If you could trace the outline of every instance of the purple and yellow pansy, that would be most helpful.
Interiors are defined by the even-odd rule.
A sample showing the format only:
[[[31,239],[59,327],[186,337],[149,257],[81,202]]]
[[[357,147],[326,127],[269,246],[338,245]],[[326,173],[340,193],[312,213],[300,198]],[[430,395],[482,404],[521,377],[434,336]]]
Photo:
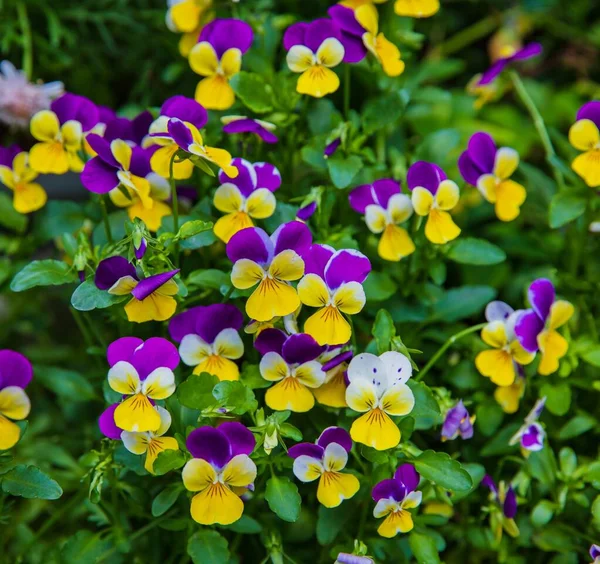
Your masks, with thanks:
[[[358,491],[360,486],[358,479],[352,474],[342,472],[348,461],[348,455],[352,448],[352,441],[347,431],[339,427],[328,427],[321,434],[315,443],[300,443],[291,447],[288,451],[288,455],[294,459],[293,472],[297,479],[303,482],[312,482],[319,479],[317,491],[317,499],[324,507],[331,508],[339,506],[344,500],[352,498]]]
[[[197,306],[172,318],[169,324],[169,332],[172,340],[180,344],[179,351],[183,364],[194,367],[193,374],[200,374],[205,372],[218,377],[221,380],[239,380],[239,367],[234,361],[240,359],[244,352],[244,345],[240,337],[239,332],[243,324],[243,317],[241,313],[235,306],[228,304],[213,304],[208,306]]]
[[[322,364],[322,368],[326,375],[325,380],[321,386],[312,390],[315,397],[318,403],[331,407],[338,408],[347,407],[346,398],[346,391],[348,383],[347,378],[347,367],[354,354],[352,350],[342,351],[343,346],[327,346],[317,360]]]
[[[197,44],[191,49],[188,59],[192,69],[196,74],[205,77],[198,83],[195,94],[195,99],[207,109],[216,110],[227,110],[235,103],[235,94],[228,81],[241,70],[242,56],[251,47],[253,40],[253,31],[249,24],[241,20],[235,19],[215,19],[202,28]]]
[[[476,187],[487,201],[494,204],[496,216],[502,221],[511,221],[519,215],[521,206],[527,197],[525,187],[509,179],[519,165],[519,155],[514,149],[506,147],[497,148],[493,139],[489,134],[482,132],[477,132],[470,138],[467,150],[461,154],[458,163],[459,170],[465,181]]]
[[[560,359],[565,356],[568,350],[568,341],[556,330],[567,323],[574,313],[574,306],[566,300],[557,300],[554,286],[550,280],[542,278],[534,281],[530,286],[528,292],[528,297],[531,309],[521,312],[516,322],[514,329],[516,337],[524,350],[531,354],[535,354],[539,349],[541,357],[537,372],[542,375],[548,375],[558,370]]]
[[[541,451],[544,445],[545,433],[543,427],[539,424],[538,420],[545,406],[546,396],[537,401],[526,417],[523,424],[515,434],[509,439],[509,445],[513,445],[519,443],[523,451],[527,456],[531,452]]]
[[[372,492],[372,497],[376,504],[373,513],[374,518],[386,517],[379,526],[377,531],[380,536],[387,538],[393,538],[399,533],[405,533],[411,531],[414,526],[412,515],[409,509],[414,509],[420,505],[423,493],[415,489],[419,486],[420,476],[411,464],[402,464],[395,472],[393,478],[383,480],[374,486]]]
[[[23,420],[30,414],[31,404],[25,389],[31,381],[33,376],[33,371],[30,361],[23,355],[13,350],[5,349],[0,351],[0,450],[7,450],[16,445],[21,436],[21,428],[14,422]]]
[[[504,531],[512,537],[517,537],[520,533],[514,518],[517,512],[517,501],[515,492],[511,485],[507,485],[504,481],[500,481],[497,486],[491,476],[485,475],[481,483],[484,486],[490,488],[490,499],[493,503],[490,513],[490,525],[496,541],[500,542]]]
[[[304,254],[305,266],[305,274],[298,286],[298,294],[301,302],[305,305],[320,309],[306,320],[303,331],[312,336],[321,345],[341,345],[347,343],[352,335],[352,328],[343,315],[355,315],[363,309],[366,299],[362,284],[370,273],[371,267],[369,259],[358,251],[350,249],[336,250],[326,245],[314,244]]]
[[[484,86],[489,84],[495,80],[504,70],[507,66],[516,61],[521,61],[529,59],[542,54],[542,46],[538,43],[531,43],[522,48],[518,49],[513,46],[507,45],[503,53],[492,65],[487,71],[483,72],[478,81],[478,86]]]
[[[381,235],[378,246],[378,253],[381,258],[390,261],[399,261],[415,251],[415,246],[406,229],[400,226],[410,218],[413,212],[413,208],[410,197],[401,193],[400,184],[392,179],[380,179],[371,184],[361,185],[351,191],[349,195],[349,201],[352,208],[359,213],[364,214],[367,226],[372,233]]]
[[[408,358],[399,352],[388,351],[378,357],[369,353],[362,353],[354,357],[348,367],[347,375],[350,383],[346,391],[346,401],[351,410],[364,414],[354,420],[350,432],[354,441],[379,450],[387,450],[398,445],[401,438],[401,432],[390,416],[404,416],[411,412],[415,403],[414,395],[406,383],[412,374],[412,367]]]
[[[464,440],[473,438],[473,423],[475,420],[475,416],[471,416],[461,399],[457,404],[450,408],[446,413],[441,433],[441,441],[454,440],[459,437]]]
[[[570,128],[569,135],[569,141],[576,149],[584,152],[573,160],[572,168],[585,182],[589,187],[594,188],[600,187],[600,101],[592,101],[583,105],[577,113],[575,124]]]
[[[274,165],[264,162],[251,163],[241,158],[234,158],[232,164],[239,172],[234,178],[230,177],[223,169],[219,173],[219,180],[221,184],[214,194],[213,204],[218,210],[227,214],[215,222],[214,232],[217,237],[226,243],[238,232],[245,228],[254,226],[253,219],[265,219],[273,215],[276,207],[276,201],[274,193],[281,185],[281,176],[278,169]]]
[[[175,377],[173,371],[179,364],[179,355],[175,346],[165,339],[153,337],[145,341],[135,337],[123,337],[110,344],[107,350],[107,358],[110,369],[108,373],[108,383],[111,389],[123,395],[123,401],[118,404],[114,411],[114,424],[124,431],[141,433],[150,431],[157,432],[161,427],[161,415],[155,408],[152,400],[162,400],[171,396],[175,390]]]
[[[265,329],[257,337],[254,344],[255,348],[263,355],[259,367],[261,375],[266,381],[277,382],[266,391],[265,402],[270,408],[278,411],[289,410],[295,412],[307,412],[314,406],[315,400],[311,390],[320,386],[325,382],[326,374],[318,358],[324,350],[310,335],[300,333],[287,336],[283,331],[276,329]]]
[[[193,458],[187,462],[182,471],[182,477],[185,488],[195,493],[191,503],[191,516],[197,522],[203,525],[221,524],[228,525],[238,520],[243,514],[244,504],[240,498],[248,489],[252,489],[257,472],[256,466],[249,456],[255,446],[255,436],[243,425],[237,422],[225,422],[216,428],[205,426],[192,431],[187,438],[186,445]]]
[[[44,189],[40,184],[33,182],[39,174],[31,168],[29,161],[29,154],[21,150],[16,144],[6,148],[0,146],[0,182],[7,188],[13,192],[13,206],[16,211],[23,214],[31,213],[43,207],[47,200],[47,195]]]
[[[251,319],[261,322],[293,313],[300,305],[300,299],[296,290],[289,282],[302,278],[306,266],[302,257],[313,242],[311,232],[304,223],[294,221],[282,225],[269,237],[263,229],[252,227],[238,231],[227,243],[226,252],[233,265],[231,280],[234,287],[241,290],[246,290],[257,286],[246,302],[246,312]]]
[[[270,144],[276,143],[278,139],[274,132],[276,128],[275,124],[256,118],[251,118],[240,115],[230,115],[221,117],[221,122],[223,125],[223,132],[229,134],[243,134],[245,133],[254,134],[264,142]]]
[[[449,180],[443,170],[436,164],[423,161],[418,161],[409,168],[407,178],[407,184],[412,193],[411,198],[414,210],[419,216],[426,217],[425,234],[428,240],[435,244],[445,244],[457,238],[461,231],[459,227],[455,224],[449,212],[457,205],[460,197],[459,189],[455,182]]]
[[[131,295],[131,299],[124,307],[129,321],[140,323],[148,321],[164,321],[170,318],[175,312],[177,303],[174,297],[178,292],[178,287],[173,278],[179,273],[178,269],[156,274],[140,280],[137,275],[135,267],[124,258],[119,256],[104,259],[100,262],[96,271],[94,281],[97,288],[118,296]]]

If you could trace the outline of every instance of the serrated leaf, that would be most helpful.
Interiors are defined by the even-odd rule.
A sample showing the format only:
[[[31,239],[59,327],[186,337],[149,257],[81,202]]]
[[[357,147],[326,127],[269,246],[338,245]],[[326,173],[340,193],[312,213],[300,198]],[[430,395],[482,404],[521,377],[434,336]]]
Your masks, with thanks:
[[[265,493],[265,498],[270,508],[280,519],[290,522],[295,522],[300,515],[301,501],[297,486],[286,477],[274,476],[267,481]]]
[[[219,381],[218,377],[205,373],[198,375],[192,375],[179,385],[177,389],[177,396],[180,403],[184,406],[193,409],[202,410],[214,406],[217,402],[212,393],[214,387]]]
[[[214,530],[208,530],[204,529],[197,532],[188,539],[187,552],[194,564],[221,564],[228,563],[230,559],[230,554],[227,540]]]
[[[160,452],[154,462],[152,469],[156,475],[163,475],[170,471],[183,467],[187,460],[186,456],[181,450],[170,449]]]
[[[473,483],[471,477],[467,471],[461,466],[459,462],[453,459],[446,453],[427,450],[417,457],[413,462],[416,470],[423,477],[433,482],[450,491],[465,491],[471,488]]]
[[[95,309],[103,309],[122,302],[126,300],[128,296],[111,295],[108,291],[98,289],[92,279],[85,281],[76,288],[71,297],[71,304],[77,311],[91,311]]]
[[[62,496],[63,491],[58,483],[35,466],[27,465],[18,465],[0,477],[2,489],[5,493],[30,499],[40,499],[55,500]]]
[[[271,86],[265,80],[263,76],[253,73],[241,71],[231,78],[230,84],[236,94],[240,99],[248,108],[257,113],[267,113],[273,109],[273,95]]]
[[[216,384],[213,389],[212,394],[221,407],[227,408],[228,412],[238,415],[242,415],[247,412],[256,410],[259,405],[251,389],[240,381],[223,381]]]
[[[47,259],[31,262],[15,275],[10,285],[11,290],[15,292],[20,292],[38,286],[42,286],[61,285],[78,281],[77,275],[70,265],[58,260]]]

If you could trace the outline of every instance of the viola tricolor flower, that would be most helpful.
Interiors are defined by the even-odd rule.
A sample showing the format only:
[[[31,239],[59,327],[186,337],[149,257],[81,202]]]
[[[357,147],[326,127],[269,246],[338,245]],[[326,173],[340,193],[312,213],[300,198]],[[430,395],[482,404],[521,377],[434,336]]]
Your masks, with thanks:
[[[492,301],[486,308],[485,315],[488,323],[481,332],[481,339],[493,349],[480,352],[475,359],[475,364],[479,372],[483,375],[490,378],[497,386],[511,386],[515,381],[518,365],[526,365],[532,362],[535,356],[532,352],[526,350],[518,340],[515,331],[515,325],[522,312],[516,312],[506,303],[499,301]]]
[[[319,98],[336,91],[339,87],[340,82],[338,77],[331,69],[341,63],[344,59],[345,51],[341,41],[341,33],[334,22],[325,18],[321,18],[308,23],[296,23],[289,27],[284,34],[283,43],[285,48],[288,52],[286,60],[289,68],[292,72],[301,73],[297,83],[297,92]]]
[[[428,240],[435,244],[445,244],[455,239],[460,234],[461,230],[454,222],[449,212],[458,204],[460,194],[458,186],[453,181],[448,180],[443,170],[435,164],[423,161],[418,161],[409,168],[407,178],[407,184],[412,193],[412,202],[415,212],[421,216],[427,216],[427,222],[425,228],[425,234]]]
[[[47,194],[41,185],[32,181],[39,175],[29,166],[29,153],[22,151],[16,144],[6,148],[0,146],[0,182],[13,192],[13,206],[16,211],[23,214],[30,213],[43,207],[47,200]]]
[[[143,147],[160,146],[151,156],[150,163],[152,170],[164,178],[170,178],[171,162],[172,161],[173,178],[177,180],[190,178],[194,169],[194,165],[189,159],[185,159],[180,162],[173,160],[179,148],[169,133],[168,124],[171,119],[176,119],[193,126],[196,130],[200,130],[206,125],[208,118],[206,109],[193,99],[178,95],[166,100],[161,107],[160,116],[149,125],[149,135],[144,139]]]
[[[495,204],[495,214],[502,221],[511,221],[519,215],[520,207],[526,199],[526,192],[525,187],[509,179],[519,165],[519,155],[514,149],[506,147],[497,148],[492,137],[488,134],[483,132],[477,132],[470,138],[467,150],[461,154],[458,163],[459,170],[465,181],[472,185],[477,187],[482,196],[489,202]]]
[[[278,139],[274,132],[276,128],[274,124],[262,120],[239,115],[230,115],[221,117],[221,122],[224,126],[222,131],[228,134],[234,134],[251,133],[256,135],[266,143],[271,144],[276,143]]]
[[[541,450],[544,446],[545,432],[538,420],[544,408],[546,397],[539,399],[526,417],[523,424],[520,428],[509,441],[509,445],[520,443],[521,447],[526,451],[533,452]]]
[[[25,419],[29,414],[31,407],[30,401],[25,391],[33,376],[33,370],[30,362],[25,356],[15,351],[5,349],[0,351],[0,450],[6,450],[11,448],[18,442],[21,435],[20,427],[13,422]]]
[[[298,294],[302,303],[310,307],[319,308],[317,312],[307,319],[304,326],[304,331],[316,339],[320,345],[342,345],[350,340],[352,333],[351,326],[342,314],[355,315],[363,309],[366,299],[362,284],[372,269],[369,259],[359,251],[347,249],[337,251],[326,245],[312,245],[304,255],[305,265],[305,275],[298,285]]]
[[[394,9],[396,14],[400,16],[419,18],[429,17],[439,12],[440,4],[439,0],[395,0]]]
[[[100,261],[95,276],[95,285],[102,290],[106,290],[112,295],[122,296],[131,294],[131,299],[124,307],[129,321],[140,323],[148,321],[163,321],[169,319],[175,312],[178,302],[173,298],[178,292],[178,287],[173,278],[180,271],[178,269],[150,276],[140,281],[137,276],[135,267],[124,258],[117,256]]]
[[[572,168],[586,183],[589,187],[594,188],[600,187],[600,101],[592,101],[583,105],[579,110],[576,117],[577,121],[570,129],[569,134],[569,141],[575,148],[583,153],[576,157],[572,163]]]
[[[297,310],[300,305],[300,299],[296,290],[288,282],[300,279],[304,273],[305,265],[302,257],[312,243],[312,235],[304,223],[294,221],[280,226],[270,237],[260,228],[247,228],[237,232],[229,241],[226,248],[227,255],[233,264],[231,279],[233,287],[244,290],[258,286],[246,301],[246,312],[250,318],[260,322],[269,321],[277,316],[285,316]]]
[[[204,372],[217,376],[221,380],[239,380],[239,366],[233,361],[242,358],[244,351],[244,345],[239,335],[239,331],[243,324],[243,317],[241,313],[235,306],[228,304],[213,304],[208,306],[197,306],[174,317],[169,324],[169,332],[172,340],[180,344],[179,353],[184,364],[194,367],[193,374],[200,374]]]
[[[81,172],[85,164],[78,153],[83,149],[84,134],[92,130],[99,120],[99,112],[95,104],[85,97],[67,93],[52,102],[49,110],[42,110],[33,116],[30,123],[31,134],[38,141],[30,150],[30,165],[38,173],[63,174],[70,170],[74,172]]]
[[[530,286],[528,292],[528,297],[531,308],[521,313],[516,322],[515,329],[516,338],[525,350],[532,354],[539,350],[542,357],[538,367],[538,373],[542,375],[548,375],[558,370],[559,360],[566,355],[568,348],[568,341],[558,333],[557,329],[567,323],[574,313],[574,307],[570,302],[563,300],[556,300],[555,288],[550,280],[541,278],[534,281]]]
[[[516,495],[511,485],[506,486],[505,482],[501,481],[497,486],[489,474],[485,476],[480,484],[489,488],[491,492],[490,498],[494,503],[490,516],[490,524],[497,543],[501,541],[503,530],[513,537],[519,536],[519,530],[514,520],[517,512],[517,502]]]
[[[294,475],[302,482],[312,482],[318,479],[317,499],[324,507],[331,508],[339,506],[344,500],[352,498],[358,491],[360,486],[359,481],[354,475],[342,472],[348,461],[348,454],[352,448],[352,441],[347,431],[339,427],[329,427],[323,431],[315,443],[300,443],[291,447],[288,452],[289,456],[294,459],[293,468]]]
[[[401,416],[409,414],[413,409],[415,401],[413,393],[406,383],[412,374],[412,367],[408,358],[399,352],[388,351],[378,357],[369,353],[363,353],[353,358],[348,367],[348,379],[350,383],[346,391],[346,402],[351,409],[363,414],[353,422],[350,432],[353,440],[379,450],[385,450],[393,448],[399,444],[401,437],[400,429],[389,416]]]
[[[251,163],[241,158],[234,158],[232,164],[239,173],[233,178],[229,176],[222,169],[219,173],[219,180],[221,184],[215,193],[213,201],[215,208],[227,214],[215,222],[214,233],[218,238],[227,243],[235,233],[245,228],[254,226],[252,219],[264,219],[269,217],[274,213],[276,206],[276,200],[273,194],[281,185],[281,176],[278,169],[273,165],[265,162]]]
[[[371,52],[382,66],[385,73],[389,76],[399,76],[404,71],[405,65],[401,58],[401,54],[397,46],[390,42],[379,29],[379,16],[376,8],[371,4],[367,3],[354,9],[339,5],[335,5],[328,9],[328,14],[341,30],[341,42],[345,51],[344,62],[352,63],[359,62],[366,56],[367,52]]]
[[[160,418],[160,426],[155,431],[135,432],[123,431],[120,436],[126,449],[133,454],[140,455],[146,454],[144,467],[150,474],[154,474],[153,465],[158,455],[165,450],[178,450],[179,448],[176,438],[164,436],[171,426],[171,415],[167,410],[159,406],[153,406]]]
[[[243,515],[244,505],[240,496],[253,486],[257,471],[256,466],[249,456],[255,446],[255,436],[239,422],[226,422],[215,428],[205,426],[192,431],[187,438],[186,445],[193,458],[187,462],[182,471],[183,483],[187,490],[198,493],[191,500],[191,516],[197,522],[203,525],[221,524],[228,525],[238,520]]]
[[[464,440],[469,439],[473,437],[473,423],[476,416],[470,416],[468,411],[461,400],[458,403],[447,411],[442,428],[441,435],[442,441],[453,440],[459,437]]]
[[[486,85],[495,80],[510,63],[529,59],[539,55],[542,53],[542,46],[538,43],[531,43],[520,49],[515,50],[515,47],[509,47],[503,55],[493,63],[491,67],[481,75],[478,84],[481,85]]]
[[[207,109],[218,110],[225,110],[231,107],[235,101],[235,94],[228,81],[241,70],[242,55],[248,51],[253,41],[253,30],[246,22],[236,19],[216,19],[202,28],[197,44],[192,48],[189,54],[189,62],[193,71],[204,78],[198,83],[195,94],[195,99]]]
[[[590,556],[593,560],[594,561],[590,564],[600,564],[600,545],[594,544],[590,547],[590,548],[589,552]]]
[[[320,404],[335,408],[347,407],[346,398],[346,391],[348,383],[347,378],[347,370],[348,364],[353,356],[353,351],[349,350],[342,352],[342,346],[336,346],[332,347],[325,347],[325,351],[316,359],[322,364],[322,368],[326,374],[326,378],[322,385],[312,390],[316,399]]]
[[[296,412],[307,412],[314,406],[315,399],[310,389],[317,388],[325,382],[326,374],[321,364],[317,359],[323,350],[311,336],[301,333],[288,336],[282,331],[275,329],[265,329],[257,337],[254,344],[255,348],[263,355],[259,367],[261,375],[265,380],[277,383],[268,389],[265,396],[265,402],[270,408],[278,411],[289,410]]]
[[[413,212],[413,208],[410,197],[401,193],[400,184],[392,179],[380,179],[371,184],[358,186],[349,193],[349,201],[352,208],[359,213],[364,214],[367,226],[372,233],[381,234],[378,246],[378,253],[381,258],[390,261],[398,261],[414,252],[415,246],[406,229],[399,226],[409,219]]]
[[[151,400],[161,400],[169,397],[175,392],[175,377],[173,371],[179,364],[179,357],[176,347],[165,339],[154,337],[145,341],[135,337],[123,337],[110,344],[107,351],[107,358],[110,369],[108,373],[108,382],[111,389],[123,395],[124,399],[114,410],[114,422],[119,429],[131,432],[157,432],[161,426],[161,415],[155,408]]]
[[[375,518],[386,517],[378,529],[378,534],[386,538],[393,538],[399,533],[405,533],[411,531],[414,526],[412,516],[408,510],[419,506],[422,499],[422,492],[416,490],[419,484],[420,476],[411,464],[403,464],[397,468],[393,478],[383,480],[374,486],[371,496],[376,503],[373,513]]]

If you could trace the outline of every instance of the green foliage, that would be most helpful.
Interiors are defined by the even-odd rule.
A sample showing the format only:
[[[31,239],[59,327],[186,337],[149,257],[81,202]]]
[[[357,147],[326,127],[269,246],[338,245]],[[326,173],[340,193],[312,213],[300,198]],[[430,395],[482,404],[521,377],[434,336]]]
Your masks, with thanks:
[[[280,519],[290,522],[295,522],[300,515],[301,501],[297,486],[286,477],[277,476],[273,475],[266,483],[265,498],[269,507]]]
[[[63,490],[57,482],[35,466],[27,465],[17,465],[6,473],[0,476],[0,484],[3,492],[11,495],[18,496],[30,499],[41,499],[54,500],[59,498],[63,495]]]
[[[16,274],[11,283],[11,290],[14,292],[21,292],[39,286],[45,286],[60,285],[75,282],[77,279],[76,274],[70,266],[63,262],[49,259],[45,260],[34,261],[24,267],[21,271]]]

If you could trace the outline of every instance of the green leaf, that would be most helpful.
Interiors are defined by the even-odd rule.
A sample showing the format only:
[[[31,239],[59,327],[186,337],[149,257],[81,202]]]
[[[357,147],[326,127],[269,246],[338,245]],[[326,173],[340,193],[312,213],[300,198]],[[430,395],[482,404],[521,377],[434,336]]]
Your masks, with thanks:
[[[23,268],[13,279],[10,286],[11,290],[15,292],[20,292],[34,287],[41,286],[60,285],[75,282],[79,279],[71,266],[62,261],[47,259],[32,262]]]
[[[504,416],[503,410],[495,400],[488,398],[477,405],[476,412],[476,425],[483,435],[487,437],[492,436],[498,429],[502,423]]]
[[[111,542],[108,538],[103,540],[101,537],[102,533],[93,533],[87,530],[80,530],[70,537],[64,545],[60,553],[60,561],[66,564],[94,564],[100,561],[100,557],[111,548]]]
[[[153,470],[156,475],[163,475],[170,471],[183,467],[188,460],[185,455],[181,450],[170,449],[169,450],[165,450],[159,453],[153,464]]]
[[[337,507],[329,509],[320,504],[319,506],[316,527],[316,534],[319,544],[323,546],[328,545],[335,541],[339,533],[343,530],[345,525],[353,516],[353,511],[348,507],[349,501]]]
[[[436,564],[441,563],[434,539],[428,535],[414,531],[410,533],[408,540],[410,548],[415,558],[419,564]]]
[[[545,406],[553,415],[563,416],[569,411],[571,403],[571,388],[566,382],[562,382],[555,385],[547,383],[542,386],[540,390],[540,396],[546,396]]]
[[[461,466],[459,462],[453,459],[446,453],[427,450],[417,457],[414,461],[414,465],[417,472],[427,479],[450,491],[465,491],[471,488],[473,483],[470,474]]]
[[[252,389],[259,389],[271,387],[272,382],[265,380],[260,373],[259,365],[255,364],[244,363],[241,370],[240,379],[245,385]]]
[[[0,192],[0,225],[21,234],[25,231],[27,224],[27,215],[17,212],[14,208],[12,198],[7,194],[3,192]]]
[[[396,332],[395,326],[390,314],[386,309],[380,309],[377,313],[375,321],[372,328],[372,334],[375,339],[377,346],[377,350],[380,355],[385,352],[390,350],[391,343],[391,339],[395,336]]]
[[[549,226],[554,229],[562,226],[578,218],[585,212],[587,201],[585,198],[568,193],[557,193],[551,199],[549,213]]]
[[[195,286],[200,288],[220,290],[224,286],[230,285],[230,276],[226,273],[220,270],[214,269],[205,269],[201,270],[196,270],[190,273],[185,283],[189,286]]]
[[[159,493],[154,499],[152,503],[151,510],[153,516],[156,517],[160,516],[167,512],[175,503],[182,492],[181,484],[177,483],[168,486]]]
[[[270,508],[280,519],[290,522],[295,522],[300,515],[301,501],[297,486],[286,477],[274,476],[267,481],[265,493],[265,498]]]
[[[454,492],[453,498],[453,502],[456,502],[467,497],[472,492],[477,488],[483,479],[486,473],[486,469],[483,465],[475,463],[465,463],[461,466],[468,472],[471,477],[472,481],[472,486],[470,489],[463,492]]]
[[[71,304],[77,311],[90,311],[96,309],[101,309],[106,308],[126,300],[128,296],[120,296],[111,294],[107,291],[98,289],[92,279],[85,281],[76,288],[71,297]]]
[[[363,284],[364,289],[367,301],[373,302],[386,300],[393,296],[397,292],[398,287],[395,281],[386,273],[371,272]]]
[[[595,346],[595,347],[587,350],[579,356],[587,363],[593,366],[600,368],[600,346]]]
[[[392,126],[401,116],[406,106],[406,100],[398,91],[375,99],[368,100],[363,109],[361,123],[365,133],[370,134],[375,132],[388,126]]]
[[[265,80],[263,76],[253,73],[242,71],[231,78],[230,84],[236,94],[244,104],[247,107],[254,112],[259,113],[267,113],[273,109],[273,94],[271,86]]]
[[[213,227],[213,223],[200,220],[192,220],[184,223],[179,230],[177,234],[177,239],[188,239],[205,231],[211,230]]]
[[[454,288],[446,292],[440,300],[433,304],[430,316],[430,320],[442,320],[448,322],[456,321],[470,317],[481,312],[487,304],[495,298],[497,293],[495,289],[489,286],[463,286],[458,288]]]
[[[240,381],[221,381],[215,385],[212,394],[221,407],[225,407],[228,412],[238,415],[242,415],[247,412],[257,410],[258,404],[253,392],[250,388]]]
[[[598,423],[594,417],[584,412],[581,412],[567,422],[558,432],[558,438],[561,440],[568,440],[576,437],[596,427]]]
[[[437,425],[441,424],[443,419],[441,414],[439,405],[431,390],[426,384],[409,379],[407,384],[412,391],[415,399],[415,404],[413,409],[409,414],[415,421],[415,429],[420,430],[429,429]]]
[[[35,466],[25,465],[18,465],[0,477],[2,489],[5,493],[30,499],[41,499],[54,500],[62,497],[63,491],[59,484]]]
[[[86,378],[79,373],[74,371],[58,367],[40,366],[35,365],[35,370],[36,380],[60,397],[71,402],[82,402],[97,399],[95,388]]]
[[[218,377],[205,373],[198,375],[192,375],[179,385],[177,389],[177,396],[180,403],[184,406],[193,409],[202,410],[213,406],[217,403],[212,393],[214,387],[219,381]]]
[[[556,480],[557,466],[555,457],[553,451],[547,443],[541,451],[531,452],[527,460],[527,465],[532,476],[548,487],[552,486]]]
[[[65,233],[74,233],[83,227],[86,217],[81,204],[71,201],[49,200],[47,204],[36,216],[34,220],[34,231],[36,236],[42,240],[47,241],[60,236]]]
[[[448,258],[458,263],[474,265],[491,265],[503,262],[506,258],[506,254],[502,249],[491,243],[485,240],[467,237],[459,239],[451,244],[447,254]]]
[[[262,532],[263,528],[259,522],[253,518],[247,515],[243,514],[239,520],[227,526],[221,527],[237,533],[246,534],[258,534]]]
[[[204,529],[197,532],[189,539],[187,547],[187,552],[194,564],[227,564],[230,560],[230,554],[227,540],[216,531]]]
[[[361,169],[363,165],[361,158],[355,155],[344,157],[336,153],[327,160],[327,164],[332,182],[336,188],[342,189],[348,187],[356,175]]]
[[[531,514],[531,521],[535,527],[542,527],[548,524],[552,519],[554,515],[556,508],[555,504],[547,500],[542,500],[537,503],[533,510]]]

